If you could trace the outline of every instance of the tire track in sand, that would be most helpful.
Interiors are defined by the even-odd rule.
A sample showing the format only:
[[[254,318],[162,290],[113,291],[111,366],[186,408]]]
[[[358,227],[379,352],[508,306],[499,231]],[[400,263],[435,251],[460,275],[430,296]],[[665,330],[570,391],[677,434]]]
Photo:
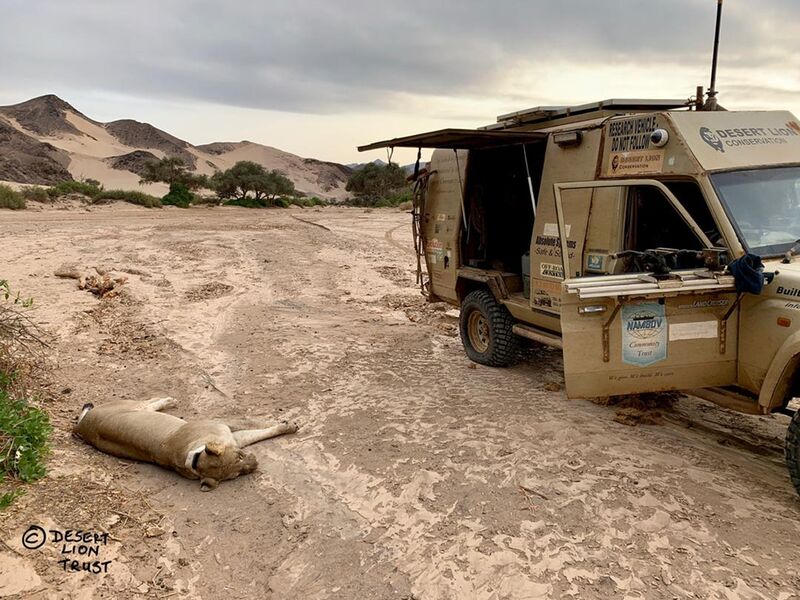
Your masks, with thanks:
[[[415,254],[414,249],[407,244],[396,241],[393,236],[394,232],[401,228],[410,226],[410,223],[404,223],[394,227],[387,230],[384,235],[385,240],[390,244],[406,253],[413,255]]]

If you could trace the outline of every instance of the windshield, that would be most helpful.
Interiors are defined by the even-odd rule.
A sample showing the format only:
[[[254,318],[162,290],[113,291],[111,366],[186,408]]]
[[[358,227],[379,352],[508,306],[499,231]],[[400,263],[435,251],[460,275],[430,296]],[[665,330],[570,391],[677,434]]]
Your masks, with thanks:
[[[785,167],[720,173],[710,176],[731,217],[739,228],[745,244],[750,252],[764,256],[785,253],[800,237],[800,167]]]

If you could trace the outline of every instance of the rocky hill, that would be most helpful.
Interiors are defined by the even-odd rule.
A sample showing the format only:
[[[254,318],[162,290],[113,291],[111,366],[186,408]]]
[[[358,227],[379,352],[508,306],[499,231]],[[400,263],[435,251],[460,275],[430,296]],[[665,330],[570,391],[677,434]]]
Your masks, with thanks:
[[[0,181],[47,185],[67,179],[95,178],[108,188],[142,190],[157,194],[163,193],[165,186],[158,184],[139,186],[139,179],[146,162],[167,156],[178,157],[196,173],[208,174],[229,168],[239,160],[250,160],[261,164],[268,169],[278,169],[294,182],[296,189],[306,194],[337,200],[346,197],[345,185],[351,170],[343,165],[302,157],[271,147],[248,141],[215,143],[195,146],[149,124],[127,119],[103,123],[91,119],[57,96],[47,95],[14,105],[0,107]]]
[[[71,159],[67,153],[49,144],[41,142],[30,136],[24,134],[0,118],[0,180],[11,181],[28,184],[54,184],[60,181],[72,179],[72,175],[67,168]]]
[[[186,165],[193,169],[196,165],[197,157],[190,152],[188,143],[160,130],[149,124],[128,119],[111,122],[105,125],[105,129],[121,142],[132,148],[144,148],[152,150],[159,150],[166,155],[180,157]]]

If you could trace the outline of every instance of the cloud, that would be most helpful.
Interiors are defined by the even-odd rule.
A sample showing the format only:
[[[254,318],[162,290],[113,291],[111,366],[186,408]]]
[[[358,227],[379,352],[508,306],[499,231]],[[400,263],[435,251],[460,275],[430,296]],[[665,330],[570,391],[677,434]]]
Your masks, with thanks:
[[[579,71],[631,63],[640,73],[649,64],[656,66],[650,77],[659,78],[658,69],[692,65],[705,77],[712,39],[715,4],[712,0],[675,0],[666,2],[572,0],[565,2],[518,0],[491,3],[484,0],[388,2],[296,0],[291,2],[180,0],[140,0],[122,3],[105,0],[5,0],[0,35],[6,50],[0,69],[3,80],[24,87],[47,87],[56,92],[65,86],[108,93],[273,110],[327,114],[359,110],[399,109],[407,97],[517,99],[526,93],[514,81],[514,73],[533,86],[530,97],[557,97],[565,93],[530,81],[530,76],[556,64]],[[724,81],[725,66],[735,63],[737,69],[796,69],[799,61],[793,47],[800,34],[800,3],[790,0],[764,0],[755,12],[750,3],[726,4],[720,83]]]

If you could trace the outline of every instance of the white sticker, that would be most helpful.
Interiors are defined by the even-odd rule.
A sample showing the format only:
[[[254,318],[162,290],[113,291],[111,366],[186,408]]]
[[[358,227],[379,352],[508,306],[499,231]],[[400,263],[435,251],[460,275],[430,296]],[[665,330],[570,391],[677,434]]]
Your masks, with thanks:
[[[545,223],[543,233],[544,236],[559,237],[558,225],[554,223]],[[571,232],[571,227],[570,223],[565,225],[566,233],[567,237],[569,237]]]
[[[694,339],[706,339],[718,337],[718,320],[711,321],[690,322],[682,323],[671,323],[669,327],[669,340],[672,341]]]
[[[540,266],[540,273],[542,276],[563,279],[563,266],[559,264],[541,263]]]

